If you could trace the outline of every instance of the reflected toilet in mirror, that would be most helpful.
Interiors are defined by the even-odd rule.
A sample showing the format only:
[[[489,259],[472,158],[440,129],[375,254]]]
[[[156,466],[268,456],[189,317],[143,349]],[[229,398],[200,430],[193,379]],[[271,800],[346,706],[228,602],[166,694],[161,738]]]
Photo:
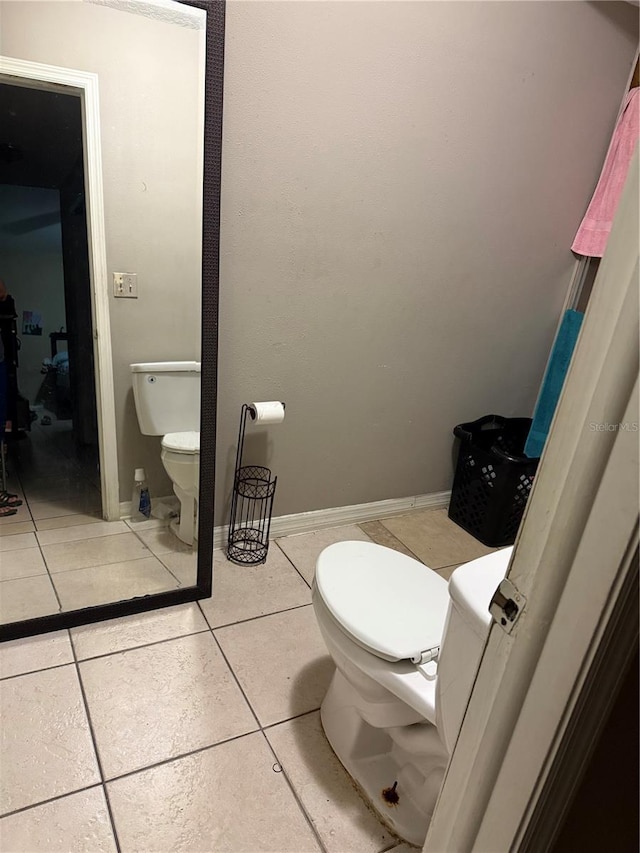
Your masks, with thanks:
[[[170,528],[183,543],[192,546],[197,535],[200,445],[200,363],[193,361],[130,364],[135,403],[140,430],[144,435],[163,436],[161,443],[161,461],[173,485],[173,489],[180,503],[179,517],[171,519]]]

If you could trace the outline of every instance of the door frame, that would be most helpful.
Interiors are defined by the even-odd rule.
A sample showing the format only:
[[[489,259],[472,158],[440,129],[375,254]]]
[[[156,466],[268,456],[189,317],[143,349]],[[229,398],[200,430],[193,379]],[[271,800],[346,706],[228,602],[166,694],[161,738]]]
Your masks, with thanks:
[[[510,635],[493,623],[426,840],[424,852],[523,849],[549,788],[561,775],[567,797],[578,780],[588,753],[585,736],[577,738],[585,752],[562,762],[562,751],[586,720],[580,714],[587,696],[597,691],[613,699],[629,645],[615,625],[637,571],[638,519],[638,278],[640,269],[638,184],[640,180],[639,156],[637,147],[595,285],[507,574],[527,602]],[[608,708],[605,702],[592,709],[588,723],[595,730],[605,719]],[[546,812],[556,826],[546,827],[550,838],[562,816],[562,808]],[[606,666],[601,665],[604,653],[610,655]]]
[[[100,466],[102,514],[106,520],[118,520],[120,516],[114,385],[110,324],[108,276],[107,268],[101,147],[98,74],[84,71],[0,56],[0,82],[62,91],[61,87],[80,97],[82,110],[84,171],[93,330],[94,367]]]

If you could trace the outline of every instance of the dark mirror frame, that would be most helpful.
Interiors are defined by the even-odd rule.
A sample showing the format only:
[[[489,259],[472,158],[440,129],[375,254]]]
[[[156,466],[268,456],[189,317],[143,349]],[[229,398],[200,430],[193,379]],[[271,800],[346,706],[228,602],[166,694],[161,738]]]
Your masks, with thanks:
[[[216,433],[219,278],[219,248],[222,126],[225,12],[225,0],[177,0],[182,3],[202,9],[206,12],[206,70],[204,132],[203,217],[202,245],[201,364],[201,433],[197,580],[195,586],[62,613],[57,613],[0,626],[0,642],[93,623],[210,597],[212,592],[213,532]]]

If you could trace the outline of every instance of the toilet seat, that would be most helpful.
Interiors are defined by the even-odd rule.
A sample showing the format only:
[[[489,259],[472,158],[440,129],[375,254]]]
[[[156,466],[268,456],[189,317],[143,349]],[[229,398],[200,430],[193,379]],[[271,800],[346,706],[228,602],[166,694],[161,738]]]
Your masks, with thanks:
[[[200,432],[196,431],[187,431],[185,432],[177,432],[166,434],[162,440],[161,445],[165,450],[169,450],[175,453],[189,454],[194,455],[200,453]]]
[[[410,660],[417,663],[436,657],[443,634],[449,601],[448,584],[437,573],[411,557],[370,542],[353,541],[337,543],[325,549],[317,560],[315,586],[329,614],[338,625],[355,643],[383,660],[394,661]]]

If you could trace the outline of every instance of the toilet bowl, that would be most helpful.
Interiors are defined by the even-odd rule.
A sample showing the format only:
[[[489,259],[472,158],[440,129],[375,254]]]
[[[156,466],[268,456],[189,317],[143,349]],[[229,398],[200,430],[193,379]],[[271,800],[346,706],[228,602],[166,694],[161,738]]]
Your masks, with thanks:
[[[505,548],[457,568],[448,583],[430,568],[396,551],[368,542],[340,542],[325,549],[318,558],[312,596],[316,620],[337,668],[321,707],[322,726],[334,751],[372,807],[393,832],[412,844],[423,844],[448,761],[460,727],[490,625],[489,601],[506,572],[513,548]]]
[[[168,433],[161,441],[161,460],[166,471],[172,482],[174,492],[179,499],[181,508],[179,519],[171,521],[171,527],[176,535],[185,543],[192,544],[197,537],[198,523],[198,509],[200,458],[200,433],[195,431]]]
[[[162,436],[160,457],[165,470],[172,482],[173,490],[180,502],[180,518],[171,522],[172,531],[186,544],[192,545],[197,537],[199,485],[200,421],[200,363],[193,361],[138,363],[130,365],[136,411],[141,432],[145,435]]]

